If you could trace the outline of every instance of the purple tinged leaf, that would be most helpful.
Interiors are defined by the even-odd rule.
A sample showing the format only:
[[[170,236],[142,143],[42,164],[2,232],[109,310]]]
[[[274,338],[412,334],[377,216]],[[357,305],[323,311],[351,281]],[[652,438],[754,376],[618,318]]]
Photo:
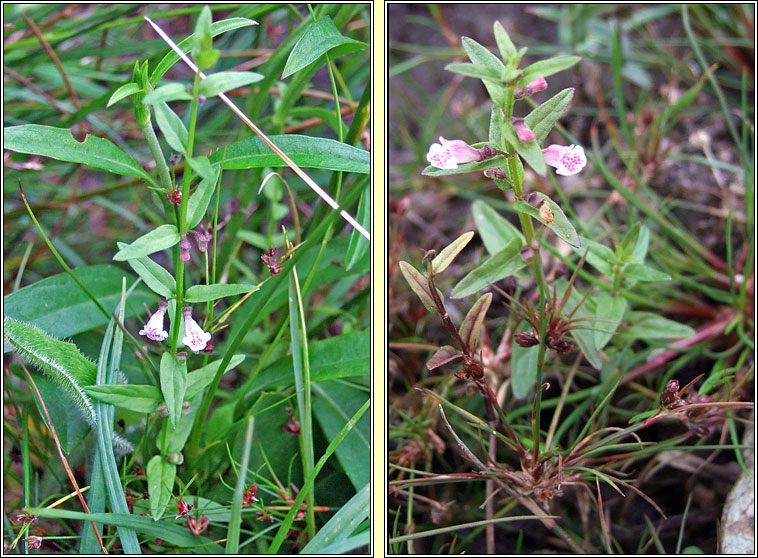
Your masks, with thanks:
[[[478,345],[481,328],[487,311],[492,301],[492,293],[486,293],[479,298],[469,311],[462,323],[459,332],[464,342],[470,350],[474,350]]]
[[[460,236],[454,241],[442,250],[432,261],[432,269],[434,274],[440,273],[447,268],[458,254],[469,242],[474,235],[474,231],[469,231]]]
[[[428,282],[425,276],[408,263],[400,260],[399,264],[401,272],[411,288],[419,297],[426,308],[435,313],[437,309],[428,286]],[[441,292],[440,297],[441,300]]]
[[[433,356],[428,361],[426,365],[429,371],[436,369],[441,366],[462,358],[462,354],[453,347],[449,345],[445,345],[437,350]]]

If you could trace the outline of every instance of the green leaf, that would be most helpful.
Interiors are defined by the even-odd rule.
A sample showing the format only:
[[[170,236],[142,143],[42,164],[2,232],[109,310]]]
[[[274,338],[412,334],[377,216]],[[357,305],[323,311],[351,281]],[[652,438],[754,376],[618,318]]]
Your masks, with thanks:
[[[187,385],[185,397],[188,400],[205,389],[212,381],[221,363],[220,359],[189,373],[187,377]],[[235,354],[231,359],[224,372],[225,373],[239,365],[245,359],[245,355],[239,354]]]
[[[515,273],[526,265],[520,253],[522,242],[519,238],[514,238],[499,252],[492,256],[480,266],[469,273],[456,285],[451,293],[451,298],[462,298],[470,295],[487,286]]]
[[[182,154],[186,153],[188,138],[188,131],[181,120],[170,108],[165,102],[158,102],[154,106],[156,118],[156,123],[160,129],[166,141],[173,150]]]
[[[143,101],[147,105],[157,105],[162,103],[166,103],[170,101],[183,100],[192,100],[192,96],[188,91],[185,85],[178,83],[167,83],[169,84],[162,85],[146,94]]]
[[[175,427],[182,415],[184,398],[187,384],[187,369],[186,362],[180,362],[175,355],[164,351],[161,359],[160,368],[160,378],[161,390],[165,402],[169,420]]]
[[[370,513],[371,487],[370,483],[366,483],[347,503],[343,505],[331,519],[319,529],[317,533],[302,550],[300,554],[322,554],[325,548],[347,541],[357,528],[368,518]],[[348,548],[337,553],[343,553],[352,549]]]
[[[460,41],[470,60],[475,64],[486,68],[493,73],[492,79],[498,80],[504,68],[503,63],[493,54],[486,48],[469,37],[462,37]]]
[[[198,68],[202,70],[212,68],[215,64],[220,56],[220,51],[216,49],[208,49],[200,52],[195,55],[194,58]]]
[[[269,136],[270,140],[293,160],[299,166],[365,174],[370,174],[370,152],[330,139],[290,134],[281,136]],[[223,165],[223,169],[244,169],[282,166],[283,162],[279,156],[258,137],[254,137],[235,142],[229,145]],[[218,151],[209,158],[213,165],[218,165],[223,157],[223,151]]]
[[[522,347],[516,343],[514,338],[512,342],[511,369],[512,371],[511,378],[511,387],[514,397],[521,399],[525,398],[534,385],[537,374],[537,360],[539,349],[537,346],[529,347]],[[532,332],[531,326],[526,322],[522,322],[517,329],[518,332]]]
[[[137,83],[130,82],[123,85],[116,90],[111,96],[107,103],[106,107],[109,107],[114,104],[121,100],[141,91],[143,91]]]
[[[54,339],[38,328],[5,316],[3,334],[22,359],[47,375],[59,388],[70,394],[85,417],[92,423],[94,419],[94,407],[83,386],[94,384],[95,380],[96,365],[85,358],[74,344]]]
[[[455,62],[446,65],[445,70],[469,77],[496,82],[500,79],[500,74],[497,72],[485,66],[476,64]]]
[[[142,413],[151,413],[155,411],[159,403],[163,400],[159,387],[148,385],[129,385],[108,385],[86,386],[85,391],[91,398],[106,403],[120,407],[133,412]]]
[[[132,258],[126,261],[151,290],[162,297],[168,299],[175,295],[176,287],[176,282],[174,278],[167,270],[147,256],[136,258]],[[119,241],[117,245],[120,251],[128,245]]]
[[[497,253],[504,249],[511,240],[518,238],[521,242],[522,246],[525,242],[524,237],[520,230],[508,221],[484,201],[480,200],[476,200],[472,206],[472,215],[480,237],[488,253],[492,255]]]
[[[622,274],[625,279],[634,279],[647,282],[652,282],[667,281],[671,280],[671,276],[667,273],[655,269],[643,264],[631,263],[624,267]]]
[[[524,68],[522,77],[518,84],[523,86],[535,79],[552,75],[568,68],[576,64],[581,58],[577,56],[560,56],[538,61]]]
[[[431,312],[436,312],[437,309],[430,291],[427,278],[420,272],[410,264],[404,261],[399,261],[400,270],[407,282],[411,288],[421,300],[424,306]],[[442,299],[440,292],[440,301]]]
[[[494,34],[497,45],[502,58],[506,65],[509,65],[516,55],[516,49],[508,34],[500,22],[496,20],[494,24]]]
[[[346,271],[350,271],[367,253],[370,245],[369,241],[354,228],[351,233],[350,240],[345,258],[346,266]],[[356,219],[366,230],[370,230],[371,226],[371,190],[368,184],[366,185],[359,201]]]
[[[217,178],[217,174],[207,157],[203,156],[195,156],[197,157],[187,158],[187,162],[195,173],[197,173],[201,178],[213,181]]]
[[[220,53],[212,48],[212,37],[211,33],[212,15],[209,6],[204,6],[196,22],[193,39],[192,56],[200,70],[206,70],[214,65]]]
[[[132,514],[106,513],[98,513],[88,514],[84,512],[71,511],[55,508],[30,508],[29,512],[39,517],[44,517],[56,519],[69,519],[81,521],[85,524],[84,528],[91,529],[89,521],[115,526],[126,527],[155,539],[159,538],[170,544],[183,548],[189,548],[195,550],[202,545],[204,550],[214,554],[219,554],[223,552],[223,548],[204,537],[194,535],[183,525],[173,524],[166,522],[157,523],[149,518]]]
[[[153,186],[157,186],[151,177],[130,157],[108,140],[87,134],[84,142],[80,143],[73,138],[69,130],[47,126],[28,124],[4,128],[3,148],[13,151],[44,156],[58,160],[85,164],[117,174],[141,178]]]
[[[594,330],[572,328],[570,334],[574,338],[587,359],[596,370],[601,370],[603,363],[602,359],[595,344]],[[573,318],[579,318],[594,317],[596,309],[593,306],[593,300],[587,299],[577,310],[577,306],[581,301],[583,295],[578,289],[573,288],[569,296],[564,314],[572,312],[576,309]],[[568,285],[568,281],[562,279],[556,282],[557,288],[557,297],[562,298]]]
[[[258,286],[250,284],[213,284],[211,285],[196,285],[188,288],[185,294],[185,302],[190,304],[194,303],[211,301],[223,298],[256,291],[260,289]]]
[[[211,24],[211,36],[214,37],[226,32],[253,25],[258,25],[257,21],[242,17],[235,17],[216,22]],[[150,78],[150,82],[153,87],[157,85],[163,75],[175,64],[181,59],[173,50],[169,50],[168,54],[159,62]],[[194,34],[189,36],[177,45],[184,53],[189,53],[192,48]]]
[[[471,308],[464,319],[459,330],[459,333],[466,346],[473,351],[478,347],[481,330],[487,310],[488,310],[492,300],[492,293],[488,292],[481,296]]]
[[[519,155],[529,164],[536,173],[544,176],[547,170],[542,151],[536,140],[531,140],[527,142],[521,142],[514,131],[511,122],[506,122],[501,129],[507,142],[514,146]]]
[[[215,190],[218,174],[216,170],[211,178],[203,178],[195,190],[191,195],[188,202],[187,215],[188,229],[193,229],[203,220]]]
[[[201,81],[199,88],[199,95],[209,98],[216,96],[221,93],[245,86],[262,80],[264,76],[255,72],[239,71],[227,71],[223,72],[218,72],[210,75]]]
[[[550,99],[541,104],[532,111],[525,119],[525,123],[530,130],[535,134],[535,140],[539,145],[543,142],[553,127],[555,123],[565,112],[573,96],[574,92],[574,88],[568,88],[561,91]]]
[[[626,322],[630,325],[625,329],[620,334],[627,342],[634,339],[641,339],[653,341],[664,339],[670,339],[689,338],[696,334],[695,330],[689,326],[661,316],[652,312],[635,311],[631,311],[626,314]]]
[[[577,233],[573,226],[568,220],[560,207],[549,198],[543,195],[543,198],[553,212],[553,222],[547,223],[540,214],[538,209],[521,200],[517,201],[513,204],[513,208],[517,211],[529,215],[550,229],[560,238],[575,248],[580,248],[581,244]]]
[[[442,250],[432,261],[432,271],[435,275],[445,270],[460,252],[470,241],[474,235],[474,231],[470,231],[463,234]]]
[[[49,415],[64,454],[70,455],[87,437],[91,430],[92,424],[91,420],[83,414],[75,398],[66,391],[61,390],[60,386],[45,375],[33,373],[35,383]],[[34,401],[37,406],[40,416],[48,423],[39,401],[34,396]]]
[[[314,395],[312,401],[313,413],[327,440],[334,439],[356,411],[368,400],[370,395],[368,391],[348,384],[340,380],[333,380],[312,384]],[[336,456],[342,469],[356,490],[370,482],[371,478],[370,470],[371,456],[370,440],[371,442],[370,416],[364,415],[336,449]]]
[[[368,45],[362,42],[343,36],[328,16],[324,16],[309,27],[300,38],[290,53],[284,68],[281,79],[285,79],[296,72],[306,67],[323,55],[329,52],[331,59],[352,52],[367,49]],[[336,52],[330,52],[335,48]]]
[[[167,461],[161,455],[155,455],[149,461],[145,469],[147,478],[148,490],[151,515],[154,521],[159,521],[170,501],[176,474],[176,465]]]
[[[628,305],[626,299],[619,295],[614,295],[606,291],[602,291],[596,298],[596,309],[595,313],[596,317],[606,320],[612,320],[617,323],[605,321],[596,321],[593,327],[597,328],[594,332],[594,339],[597,350],[603,349],[611,339],[616,331],[619,327],[626,311]]]
[[[370,330],[365,330],[357,332],[344,334],[319,341],[309,342],[309,352],[311,379],[312,383],[341,378],[369,376],[371,371],[370,352]],[[269,391],[279,387],[292,385],[292,355],[287,355],[263,369],[253,382],[248,392],[251,395],[265,390]]]
[[[465,163],[459,164],[457,169],[440,169],[432,166],[428,166],[422,171],[422,175],[434,177],[476,172],[489,169],[507,166],[507,158],[498,154],[497,156],[477,162]]]
[[[64,272],[41,280],[4,297],[4,315],[34,325],[49,335],[58,338],[64,338],[105,325],[108,320],[68,274]],[[121,297],[122,279],[126,278],[127,289],[135,282],[130,273],[111,265],[96,265],[76,268],[73,272],[99,301],[106,308],[115,308]],[[125,317],[134,317],[144,313],[144,303],[153,304],[155,300],[154,295],[142,286],[138,286],[127,301]]]
[[[613,267],[616,263],[615,253],[610,248],[600,243],[585,237],[581,237],[581,249],[575,247],[574,251],[581,256],[588,247],[589,249],[586,256],[586,262],[596,268],[600,273],[609,277],[613,275]]]
[[[165,224],[144,235],[122,248],[114,255],[113,260],[118,261],[124,261],[135,258],[139,258],[171,247],[180,241],[180,237],[175,226],[170,224]]]

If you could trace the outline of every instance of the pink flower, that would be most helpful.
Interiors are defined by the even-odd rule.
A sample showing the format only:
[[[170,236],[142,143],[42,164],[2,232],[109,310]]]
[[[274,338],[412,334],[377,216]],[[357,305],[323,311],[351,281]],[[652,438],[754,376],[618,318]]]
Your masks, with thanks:
[[[514,97],[517,99],[530,96],[535,93],[543,90],[547,88],[548,84],[544,77],[540,77],[535,79],[531,81],[523,87],[519,87],[515,88],[514,93]]]
[[[204,349],[211,338],[211,334],[203,330],[195,321],[191,315],[191,306],[182,307],[185,320],[185,326],[186,334],[182,340],[185,346],[195,352],[198,352]]]
[[[440,137],[440,143],[435,143],[431,145],[427,155],[427,159],[433,167],[444,169],[456,169],[458,164],[478,161],[482,160],[482,153],[477,149],[472,147],[462,140],[450,140]]]
[[[535,139],[535,135],[526,125],[523,119],[515,119],[515,117],[512,121],[513,128],[518,138],[522,142],[526,142],[531,141]]]
[[[150,339],[156,341],[163,341],[168,337],[168,333],[163,329],[164,325],[164,317],[168,304],[166,301],[159,301],[159,308],[150,318],[145,326],[139,332],[140,335],[146,336]]]
[[[554,144],[542,150],[545,163],[556,168],[556,173],[560,175],[567,176],[573,175],[578,173],[585,167],[587,160],[583,148],[578,145],[563,146]]]
[[[182,237],[180,241],[180,245],[181,249],[180,257],[182,261],[189,261],[190,257],[190,252],[191,247],[190,243],[186,237]]]
[[[41,545],[42,539],[41,537],[37,536],[29,536],[24,539],[24,540],[27,544],[29,549],[39,549]]]

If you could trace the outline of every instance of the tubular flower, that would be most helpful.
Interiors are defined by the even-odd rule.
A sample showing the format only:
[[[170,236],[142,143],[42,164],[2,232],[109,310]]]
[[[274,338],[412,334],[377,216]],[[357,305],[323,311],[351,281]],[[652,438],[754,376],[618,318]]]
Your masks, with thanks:
[[[432,166],[442,169],[454,169],[458,167],[458,164],[478,161],[482,160],[482,151],[472,147],[462,140],[450,140],[440,137],[440,143],[433,143],[430,148],[427,154],[427,159]]]
[[[548,84],[544,77],[540,77],[535,79],[531,81],[523,87],[516,87],[514,91],[514,98],[518,99],[530,96],[535,93],[543,90],[547,88]]]
[[[140,335],[146,336],[150,339],[156,341],[164,341],[168,336],[168,332],[163,329],[164,325],[164,317],[168,304],[166,301],[159,301],[159,308],[150,318],[143,328],[139,332]]]
[[[535,134],[525,125],[524,119],[519,118],[512,120],[512,125],[515,132],[520,142],[526,142],[531,141],[535,139]]]
[[[195,352],[198,352],[203,350],[211,339],[211,334],[203,330],[191,316],[191,306],[182,307],[185,320],[185,326],[186,334],[182,340],[185,346]]]
[[[579,173],[585,166],[587,161],[584,150],[581,146],[577,145],[564,146],[553,144],[542,150],[545,163],[556,168],[556,173],[560,175],[567,176],[573,175]]]

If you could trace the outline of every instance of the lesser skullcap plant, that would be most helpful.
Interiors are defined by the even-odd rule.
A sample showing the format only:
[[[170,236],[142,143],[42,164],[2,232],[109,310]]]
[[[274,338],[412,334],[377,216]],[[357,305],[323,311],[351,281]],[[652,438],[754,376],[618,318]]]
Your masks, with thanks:
[[[363,146],[369,118],[368,13],[365,4],[316,6],[248,5],[214,21],[210,7],[190,6],[195,31],[175,44],[163,13],[139,6],[74,8],[73,24],[60,31],[54,23],[67,13],[29,12],[75,42],[52,42],[30,19],[6,46],[6,62],[19,78],[49,53],[57,62],[68,89],[50,91],[71,96],[78,113],[54,119],[46,111],[59,105],[49,94],[30,99],[37,112],[5,110],[13,124],[4,128],[4,148],[35,159],[6,153],[6,161],[31,221],[16,218],[15,229],[35,227],[65,272],[56,276],[30,240],[4,308],[5,347],[18,355],[5,385],[19,428],[13,441],[19,473],[5,474],[5,487],[17,482],[24,494],[10,504],[20,512],[7,547],[87,554],[120,551],[131,554],[177,552],[249,553],[316,552],[335,544],[344,552],[367,545],[369,529],[368,330],[369,153]],[[134,52],[134,39],[117,36],[136,24],[145,49],[142,61],[123,63],[120,53]],[[50,225],[50,202],[64,199],[75,229]],[[108,215],[97,217],[87,202],[92,190]],[[87,166],[111,174],[99,189]],[[102,108],[117,116],[112,125],[90,115]],[[332,513],[347,505],[353,521],[348,525]],[[106,253],[111,265],[86,265]],[[108,89],[82,78],[110,79]],[[29,55],[25,42],[46,47]],[[96,39],[103,42],[105,57],[92,47]],[[29,285],[20,288],[26,267]],[[54,189],[67,187],[62,199]],[[73,510],[66,502],[76,494]]]
[[[402,414],[390,458],[390,524],[410,523],[414,513],[427,509],[434,524],[454,523],[426,531],[391,532],[391,551],[399,553],[425,538],[486,528],[486,552],[496,553],[495,523],[531,518],[555,537],[559,548],[574,553],[618,550],[603,510],[609,489],[627,497],[630,493],[644,498],[649,511],[665,519],[662,508],[635,485],[632,471],[649,451],[664,451],[666,445],[645,441],[645,429],[663,418],[678,417],[688,430],[672,444],[691,438],[703,440],[716,431],[726,434],[728,411],[751,405],[733,401],[735,387],[725,370],[710,375],[699,391],[688,391],[700,376],[681,389],[672,379],[642,414],[625,408],[628,424],[608,424],[609,409],[626,405],[616,397],[619,384],[633,379],[620,376],[622,358],[633,359],[633,345],[696,336],[693,328],[636,306],[649,285],[672,279],[646,260],[652,231],[643,221],[632,224],[614,250],[588,235],[591,229],[575,219],[576,213],[562,199],[553,199],[535,187],[552,166],[558,176],[582,177],[591,170],[582,145],[545,142],[571,104],[574,89],[550,93],[550,77],[579,63],[578,56],[557,56],[521,67],[526,48],[517,49],[501,24],[496,21],[493,29],[499,57],[467,36],[460,40],[470,61],[447,64],[446,70],[482,81],[492,103],[487,137],[452,139],[441,137],[427,149],[424,177],[446,177],[472,172],[497,185],[520,226],[516,228],[482,200],[475,201],[472,213],[488,256],[453,287],[449,297],[459,300],[485,290],[457,323],[440,287],[443,274],[474,237],[474,231],[465,232],[438,252],[422,245],[421,266],[399,260],[399,271],[425,308],[440,319],[450,343],[437,348],[425,366],[431,374],[421,385],[437,383],[438,389],[416,387],[428,401],[418,421]],[[443,483],[483,483],[486,487],[480,509],[486,509],[486,521],[460,519],[466,503],[439,500]],[[491,346],[487,317],[495,294],[499,294],[510,315],[501,342]],[[559,266],[546,270],[545,252],[574,253],[576,259],[568,281]],[[436,474],[428,470],[436,453],[444,461],[457,458],[468,471]],[[579,516],[586,527],[592,514],[600,518],[599,535],[588,540],[577,535]],[[551,387],[546,377],[559,377],[560,396],[546,406],[542,393]],[[578,373],[595,385],[586,392],[571,393]],[[479,406],[460,398],[459,382],[467,383],[467,394],[481,394]],[[599,273],[593,277],[583,268],[586,262]],[[580,272],[595,288],[579,283]],[[507,291],[495,284],[509,278]],[[467,489],[458,489],[452,494],[470,494]]]

